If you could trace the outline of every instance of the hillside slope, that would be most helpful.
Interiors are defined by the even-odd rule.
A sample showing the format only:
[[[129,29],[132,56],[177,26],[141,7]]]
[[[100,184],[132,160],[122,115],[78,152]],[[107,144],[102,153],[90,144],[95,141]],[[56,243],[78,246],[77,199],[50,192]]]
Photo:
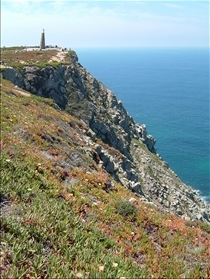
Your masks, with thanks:
[[[89,128],[83,122],[63,111],[55,110],[53,100],[33,96],[24,91],[16,88],[7,81],[2,80],[1,87],[2,112],[1,127],[1,206],[1,262],[0,266],[2,278],[119,278],[162,277],[173,278],[178,276],[191,278],[208,277],[209,265],[209,239],[210,228],[206,223],[185,221],[179,217],[161,212],[153,205],[143,202],[133,193],[112,178],[98,163],[100,159],[94,148],[95,143],[89,136]],[[116,150],[106,146],[103,142],[97,140],[97,144],[109,149],[110,153],[121,156]],[[88,145],[89,152],[84,150]]]
[[[197,278],[201,277],[208,278],[210,269],[208,207],[193,190],[184,185],[156,154],[154,149],[149,150],[149,142],[155,142],[146,133],[145,127],[134,122],[110,90],[95,79],[94,84],[99,84],[99,91],[104,103],[103,108],[99,95],[95,100],[90,81],[93,77],[73,58],[69,64],[71,67],[73,90],[67,94],[65,110],[61,110],[55,100],[38,96],[16,86],[5,79],[1,79],[1,190],[0,194],[1,216],[1,242],[0,269],[2,278],[148,278],[152,277],[161,278]],[[55,75],[68,65],[49,66],[38,69],[34,66],[30,66],[32,79],[28,78],[29,72],[24,76],[21,68],[4,68],[3,75],[14,76],[23,82],[22,87],[28,80],[30,87],[34,80],[44,76],[43,72],[50,71]],[[175,186],[179,187],[180,196],[190,200],[191,210],[186,201],[182,217],[196,219],[189,213],[197,212],[197,218],[205,221],[187,220],[179,217],[173,207],[166,207],[165,202],[169,202]],[[81,77],[79,70],[86,72],[86,79],[81,78],[85,89],[82,94],[80,81],[76,91],[76,76]],[[76,110],[77,101],[73,96],[84,96],[80,112]],[[115,135],[109,139],[108,131],[114,131],[116,136],[121,133],[120,141],[122,145],[115,143]],[[119,121],[124,120],[124,124],[114,122],[114,113],[120,113]],[[91,118],[88,113],[91,108],[91,103],[94,107]],[[43,95],[43,83],[38,94]],[[163,196],[159,194],[169,192],[170,196]],[[11,73],[19,73],[19,78]],[[93,128],[102,125],[100,130]],[[90,87],[87,96],[85,90]],[[41,70],[41,75],[34,75]],[[110,103],[115,104],[112,110]],[[177,203],[182,203],[181,198]],[[71,81],[69,77],[67,84]]]
[[[135,123],[131,116],[130,117],[122,104],[116,97],[113,92],[96,79],[85,69],[78,63],[78,59],[75,52],[58,50],[57,56],[62,53],[66,60],[59,64],[58,61],[54,62],[47,55],[49,51],[38,52],[39,56],[45,55],[48,59],[48,63],[40,62],[36,65],[27,62],[20,64],[9,62],[13,67],[5,67],[2,71],[2,77],[9,80],[18,87],[29,91],[33,94],[53,99],[60,108],[83,121],[89,131],[88,135],[93,142],[92,146],[84,145],[83,150],[87,153],[92,153],[92,158],[97,158],[99,165],[103,165],[104,169],[118,182],[135,192],[143,199],[151,202],[159,208],[168,212],[172,212],[186,219],[206,221],[204,222],[210,222],[210,205],[205,203],[193,189],[184,184],[160,157],[156,154],[155,147],[155,139],[151,136],[147,134],[146,126]],[[29,59],[29,52],[18,52],[20,62],[25,59]],[[102,140],[103,144],[96,144],[96,139]]]

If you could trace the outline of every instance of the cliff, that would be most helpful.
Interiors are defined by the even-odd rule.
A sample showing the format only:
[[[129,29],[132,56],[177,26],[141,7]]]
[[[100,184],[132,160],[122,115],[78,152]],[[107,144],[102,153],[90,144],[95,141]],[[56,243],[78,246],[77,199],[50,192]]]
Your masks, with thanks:
[[[84,141],[83,149],[90,158],[93,159],[98,166],[103,166],[104,170],[111,175],[113,179],[134,192],[142,200],[154,205],[160,210],[178,215],[185,219],[204,221],[210,223],[210,208],[191,187],[185,185],[160,157],[156,154],[155,147],[155,140],[152,136],[147,134],[146,126],[136,123],[127,112],[121,101],[119,101],[112,91],[95,78],[78,62],[78,58],[74,52],[69,53],[65,51],[66,57],[64,62],[53,65],[47,65],[41,68],[35,65],[22,65],[22,67],[4,67],[1,72],[2,78],[10,81],[19,88],[21,88],[35,95],[52,99],[57,103],[53,106],[59,110],[63,110],[83,121],[86,132],[82,137]],[[66,170],[70,171],[72,167],[69,162],[65,162]]]
[[[209,278],[209,243],[210,239],[209,208],[191,188],[183,184],[155,152],[154,139],[146,133],[146,126],[135,123],[111,91],[89,74],[78,62],[75,53],[71,52],[71,56],[64,52],[55,50],[25,52],[8,49],[3,54],[4,64],[1,70],[0,92],[1,96],[1,132],[0,137],[1,158],[0,220],[1,238],[0,269],[2,278],[129,278]]]

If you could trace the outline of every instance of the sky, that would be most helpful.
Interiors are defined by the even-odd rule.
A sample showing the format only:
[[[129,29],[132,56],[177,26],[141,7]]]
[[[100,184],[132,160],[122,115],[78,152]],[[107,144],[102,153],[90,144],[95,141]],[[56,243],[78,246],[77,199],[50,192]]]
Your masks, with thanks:
[[[73,49],[82,48],[145,47],[209,47],[209,1],[93,1],[49,0],[35,0],[31,1],[23,0],[1,0],[1,46],[39,46],[42,30],[45,30],[46,45],[56,45]]]

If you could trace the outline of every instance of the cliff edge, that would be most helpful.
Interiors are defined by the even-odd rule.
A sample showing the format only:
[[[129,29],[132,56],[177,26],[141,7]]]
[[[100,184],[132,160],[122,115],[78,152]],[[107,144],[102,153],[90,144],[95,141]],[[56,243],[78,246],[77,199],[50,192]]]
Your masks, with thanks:
[[[52,98],[55,102],[54,107],[59,110],[63,110],[74,116],[82,121],[84,130],[83,141],[83,150],[98,166],[102,166],[106,172],[110,174],[113,179],[134,192],[142,200],[154,205],[160,210],[178,215],[183,218],[189,220],[198,220],[210,223],[210,205],[201,199],[197,192],[182,182],[177,176],[159,156],[156,152],[155,147],[155,140],[152,136],[147,134],[146,126],[135,122],[132,117],[128,114],[121,101],[117,99],[113,92],[90,74],[78,61],[76,53],[72,51],[63,53],[61,49],[53,57],[62,58],[61,60],[53,58],[49,59],[49,62],[41,66],[34,63],[23,63],[21,65],[5,65],[1,70],[1,78],[11,81],[14,85],[27,91],[35,95],[47,98]],[[68,171],[73,167],[69,160],[64,163],[64,168]],[[66,185],[73,182],[66,180]],[[60,51],[64,54],[60,56]]]

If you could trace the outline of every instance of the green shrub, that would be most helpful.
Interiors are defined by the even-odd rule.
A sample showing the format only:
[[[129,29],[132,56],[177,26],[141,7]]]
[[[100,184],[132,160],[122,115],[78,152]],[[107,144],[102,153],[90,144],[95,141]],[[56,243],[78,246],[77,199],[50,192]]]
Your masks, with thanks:
[[[208,223],[200,222],[200,225],[201,229],[202,229],[208,233],[210,233],[210,225]]]
[[[119,201],[116,205],[116,212],[123,216],[135,215],[136,213],[136,207],[128,201],[126,200],[121,200],[123,201]]]

